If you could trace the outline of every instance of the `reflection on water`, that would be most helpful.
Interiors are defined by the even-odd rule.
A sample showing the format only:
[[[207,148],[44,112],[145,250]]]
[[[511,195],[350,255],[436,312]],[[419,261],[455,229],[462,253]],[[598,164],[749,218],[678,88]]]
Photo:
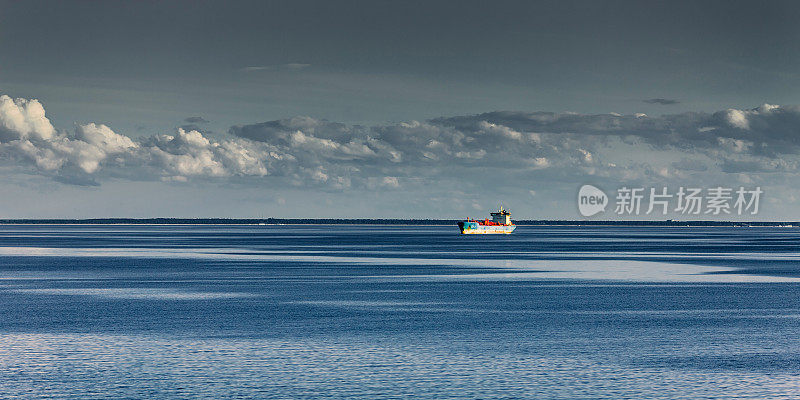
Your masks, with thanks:
[[[114,299],[159,300],[191,300],[218,299],[255,296],[254,294],[248,293],[214,292],[194,292],[168,288],[50,288],[44,289],[41,288],[37,289],[13,289],[12,292],[23,294],[66,295],[95,296]]]
[[[0,393],[9,397],[188,397],[369,398],[392,397],[439,398],[598,398],[794,397],[800,382],[800,272],[799,229],[725,228],[520,227],[513,236],[467,237],[458,235],[456,227],[281,226],[1,226],[0,237]]]
[[[700,397],[738,393],[766,399],[796,393],[797,377],[785,370],[796,369],[798,360],[775,354],[747,354],[728,356],[713,353],[688,356],[668,356],[663,353],[649,354],[634,359],[600,360],[589,354],[576,353],[571,349],[591,347],[591,339],[579,335],[573,339],[534,344],[524,342],[514,349],[477,337],[452,336],[444,340],[430,336],[414,339],[403,336],[398,341],[382,337],[315,339],[268,339],[264,340],[164,338],[145,336],[10,334],[0,340],[0,367],[11,379],[0,380],[0,389],[5,393],[47,394],[57,397],[209,397],[309,397],[332,398],[355,397],[401,397],[412,393],[415,397],[452,398],[569,398],[598,396],[648,398]],[[625,344],[617,340],[606,340],[607,351],[625,351]]]

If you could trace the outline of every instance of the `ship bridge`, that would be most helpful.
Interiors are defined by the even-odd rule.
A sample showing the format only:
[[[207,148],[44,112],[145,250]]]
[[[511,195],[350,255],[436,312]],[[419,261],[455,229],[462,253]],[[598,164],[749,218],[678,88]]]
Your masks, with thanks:
[[[506,210],[501,206],[498,212],[494,212],[490,213],[492,218],[492,222],[505,225],[511,225],[512,223],[510,217],[511,213]]]

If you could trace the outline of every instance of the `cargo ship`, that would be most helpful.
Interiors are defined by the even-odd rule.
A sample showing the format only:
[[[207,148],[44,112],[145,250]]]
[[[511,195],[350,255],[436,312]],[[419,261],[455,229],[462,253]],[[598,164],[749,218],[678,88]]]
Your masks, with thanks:
[[[516,227],[511,220],[510,213],[501,206],[497,212],[490,213],[491,219],[486,219],[481,221],[469,219],[459,222],[458,225],[462,234],[509,234],[513,232]]]

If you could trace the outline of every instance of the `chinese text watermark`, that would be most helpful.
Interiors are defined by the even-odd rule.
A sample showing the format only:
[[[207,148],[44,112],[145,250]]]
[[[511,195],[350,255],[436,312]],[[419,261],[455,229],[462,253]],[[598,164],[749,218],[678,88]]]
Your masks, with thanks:
[[[737,188],[723,187],[719,186],[710,188],[690,187],[680,187],[676,190],[670,191],[668,187],[654,188],[633,188],[623,187],[618,189],[616,193],[613,212],[618,215],[647,215],[656,214],[666,215],[671,212],[686,215],[723,215],[727,214],[740,215],[756,215],[759,211],[759,203],[763,191],[760,187],[750,188],[741,187]],[[578,206],[580,214],[588,217],[604,211],[609,201],[605,193],[601,190],[591,185],[583,185],[580,189],[578,195]]]

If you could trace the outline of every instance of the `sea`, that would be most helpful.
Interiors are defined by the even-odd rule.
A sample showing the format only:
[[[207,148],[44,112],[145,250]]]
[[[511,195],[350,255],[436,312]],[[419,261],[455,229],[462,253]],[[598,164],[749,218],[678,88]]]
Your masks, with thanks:
[[[0,398],[92,399],[96,398],[435,399],[603,398],[624,399],[800,398],[800,228],[747,227],[519,226],[513,235],[460,235],[455,226],[363,225],[0,225]]]

